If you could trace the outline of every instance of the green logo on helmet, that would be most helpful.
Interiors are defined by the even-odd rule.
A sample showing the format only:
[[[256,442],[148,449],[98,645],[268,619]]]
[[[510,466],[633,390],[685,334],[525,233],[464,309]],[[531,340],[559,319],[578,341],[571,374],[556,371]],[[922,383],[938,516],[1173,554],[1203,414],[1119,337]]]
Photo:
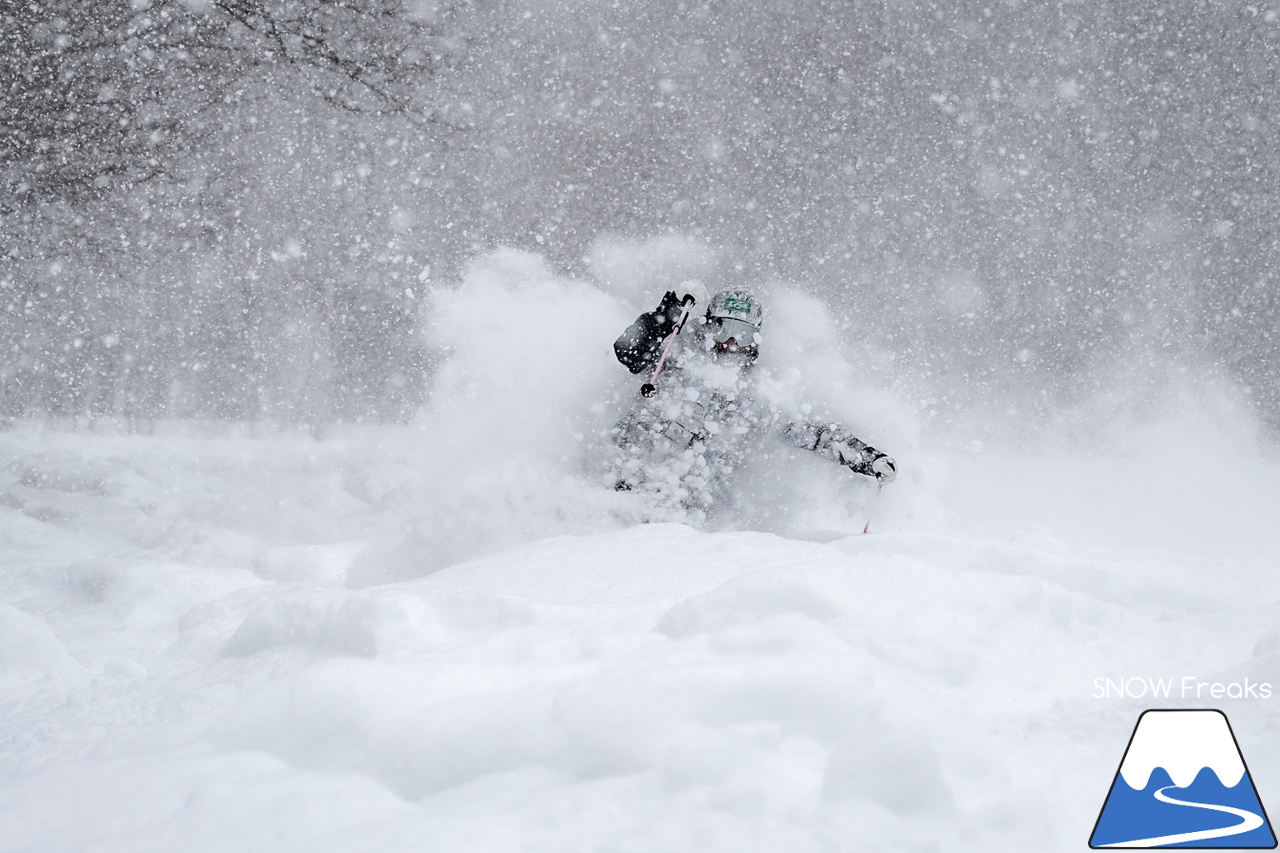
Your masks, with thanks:
[[[731,297],[726,297],[723,304],[725,310],[729,312],[741,313],[750,316],[752,309],[752,303],[746,299]]]

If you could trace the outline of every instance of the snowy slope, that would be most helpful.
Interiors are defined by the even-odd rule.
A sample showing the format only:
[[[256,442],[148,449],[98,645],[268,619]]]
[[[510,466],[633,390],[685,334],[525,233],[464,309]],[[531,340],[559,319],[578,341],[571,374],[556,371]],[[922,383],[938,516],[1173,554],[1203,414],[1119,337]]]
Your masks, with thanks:
[[[321,442],[290,435],[211,435],[175,430],[147,437],[45,431],[31,426],[0,435],[1,731],[0,850],[1009,850],[1081,848],[1143,701],[1093,699],[1095,676],[1160,675],[1280,681],[1273,630],[1280,622],[1275,553],[1262,538],[1248,557],[1074,544],[1053,538],[1052,508],[1033,505],[982,520],[1023,529],[1001,539],[967,535],[959,522],[913,525],[886,506],[881,532],[821,544],[757,532],[698,532],[679,524],[626,525],[583,535],[551,535],[439,569],[429,553],[419,555],[419,578],[368,585],[369,562],[392,561],[405,574],[414,560],[402,528],[411,515],[420,430],[356,432]],[[1262,724],[1270,703],[1239,701],[1228,707],[1265,802],[1280,776],[1280,742]],[[999,493],[1009,472],[1035,466],[997,455],[989,468],[966,471],[971,496]],[[1098,476],[1137,492],[1149,460],[1091,460]],[[956,514],[983,512],[952,476],[940,500],[957,500]],[[1065,508],[1088,498],[1063,477],[1053,485]],[[1146,496],[1174,510],[1180,499],[1153,491]],[[904,476],[902,492],[929,487]]]
[[[1185,410],[1116,441],[1029,455],[926,439],[910,408],[874,386],[874,371],[849,371],[836,324],[812,298],[779,288],[769,295],[760,383],[777,400],[804,401],[897,456],[903,476],[880,496],[826,461],[779,449],[749,469],[736,510],[700,531],[676,522],[640,524],[635,504],[603,483],[592,460],[636,383],[607,358],[612,337],[651,297],[637,279],[595,285],[559,279],[526,255],[497,253],[429,300],[432,342],[443,359],[429,408],[412,427],[346,429],[324,439],[230,426],[161,425],[149,436],[20,424],[0,440],[0,851],[569,851],[1081,850],[1140,710],[1206,702],[1095,697],[1098,677],[1280,682],[1279,470],[1239,424]],[[1280,751],[1269,700],[1223,699],[1263,800],[1280,790]]]

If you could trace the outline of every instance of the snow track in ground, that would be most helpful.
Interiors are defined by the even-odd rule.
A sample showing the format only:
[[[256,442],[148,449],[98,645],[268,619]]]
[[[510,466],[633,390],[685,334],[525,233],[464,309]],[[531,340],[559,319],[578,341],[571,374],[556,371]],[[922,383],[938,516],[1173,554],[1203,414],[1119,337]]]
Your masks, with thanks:
[[[698,532],[680,525],[579,524],[577,535],[514,533],[497,553],[444,541],[461,563],[430,553],[442,534],[421,516],[424,495],[419,430],[363,430],[319,442],[299,437],[165,433],[132,437],[17,429],[0,437],[0,850],[761,850],[1063,850],[1083,847],[1137,713],[1150,702],[1093,699],[1095,677],[1194,675],[1204,680],[1280,681],[1280,577],[1266,532],[1214,555],[1214,522],[1231,493],[1145,494],[1175,526],[1183,514],[1209,519],[1191,547],[1162,551],[1155,508],[1131,543],[1053,536],[1083,519],[1079,460],[1028,462],[993,455],[984,467],[918,463],[887,500],[879,534],[820,543],[755,532]],[[1274,700],[1226,703],[1265,801],[1280,780],[1280,743],[1266,724]],[[1152,460],[1091,460],[1118,490],[1140,495]],[[1273,470],[1260,463],[1239,476],[1246,514],[1259,499],[1277,507]],[[1007,495],[1022,487],[1058,497],[1020,510]],[[910,513],[933,501],[965,520],[963,526]],[[979,539],[964,529],[1017,531]]]

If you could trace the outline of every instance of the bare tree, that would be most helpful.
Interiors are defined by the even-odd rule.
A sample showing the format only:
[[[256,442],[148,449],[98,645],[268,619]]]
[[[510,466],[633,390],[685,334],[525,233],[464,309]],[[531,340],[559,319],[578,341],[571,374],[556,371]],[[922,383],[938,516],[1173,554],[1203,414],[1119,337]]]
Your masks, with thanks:
[[[0,75],[0,210],[34,200],[79,200],[124,182],[135,183],[166,172],[177,158],[218,123],[217,107],[233,104],[257,83],[283,75],[298,76],[325,98],[345,109],[404,114],[424,123],[435,118],[421,95],[423,82],[448,60],[452,43],[440,36],[440,14],[431,20],[414,17],[400,0],[104,0],[92,4],[67,0],[0,0],[0,51],[6,57]]]

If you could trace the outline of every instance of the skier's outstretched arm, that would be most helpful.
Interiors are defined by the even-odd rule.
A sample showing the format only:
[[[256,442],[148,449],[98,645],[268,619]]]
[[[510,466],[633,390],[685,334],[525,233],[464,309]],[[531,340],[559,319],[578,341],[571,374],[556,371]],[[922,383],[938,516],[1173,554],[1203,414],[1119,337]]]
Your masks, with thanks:
[[[896,476],[896,464],[892,458],[863,442],[835,424],[793,422],[786,427],[784,435],[797,446],[817,453],[847,467],[856,473],[874,477],[881,482],[891,482]]]
[[[655,311],[641,314],[613,344],[616,358],[635,375],[653,367],[658,360],[663,341],[670,335],[681,313],[681,308],[675,291],[668,291]]]

